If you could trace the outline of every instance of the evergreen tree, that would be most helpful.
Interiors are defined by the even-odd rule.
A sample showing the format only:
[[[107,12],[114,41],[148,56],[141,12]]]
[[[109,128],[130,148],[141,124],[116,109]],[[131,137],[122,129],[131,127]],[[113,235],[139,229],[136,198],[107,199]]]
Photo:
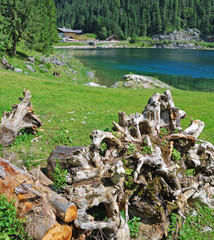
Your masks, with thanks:
[[[30,14],[31,8],[32,0],[1,0],[0,3],[0,14],[2,17],[2,33],[0,34],[6,35],[8,36],[8,40],[9,40],[11,44],[8,44],[8,50],[10,50],[13,55],[16,55],[16,50],[17,44],[20,40],[27,26],[29,14]],[[9,48],[11,45],[11,49]]]
[[[32,14],[30,14],[29,19],[28,25],[24,35],[24,38],[28,47],[44,53],[50,52],[52,50],[52,46],[55,41],[56,43],[58,39],[57,32],[57,28],[55,23],[56,21],[56,9],[53,1],[51,0],[40,0],[37,5],[34,5],[32,9]]]
[[[120,36],[130,36],[135,33],[138,35],[144,35],[146,34],[151,35],[160,32],[165,32],[172,31],[175,29],[196,27],[204,33],[207,34],[212,32],[214,28],[214,0],[134,0],[82,0],[80,5],[80,0],[55,0],[58,11],[57,12],[57,23],[59,27],[66,26],[72,28],[81,28],[85,31],[98,33],[104,25],[108,32]]]
[[[100,31],[98,33],[98,37],[100,40],[104,40],[105,39],[108,37],[108,33],[106,27],[102,27]]]

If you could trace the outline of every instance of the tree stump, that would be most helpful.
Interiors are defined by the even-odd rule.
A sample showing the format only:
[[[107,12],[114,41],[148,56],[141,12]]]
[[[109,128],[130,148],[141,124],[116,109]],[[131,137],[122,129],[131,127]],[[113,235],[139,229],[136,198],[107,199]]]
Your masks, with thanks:
[[[56,159],[63,169],[68,169],[67,197],[78,207],[78,217],[74,222],[82,237],[87,237],[89,233],[93,235],[93,231],[97,230],[97,239],[102,239],[102,229],[106,228],[105,235],[110,239],[123,240],[130,238],[127,222],[130,217],[136,216],[141,218],[141,231],[140,236],[145,237],[149,235],[151,239],[161,239],[167,235],[167,229],[170,223],[170,217],[171,213],[177,213],[180,218],[185,218],[187,207],[195,201],[200,201],[214,208],[214,202],[212,198],[214,191],[214,146],[210,143],[197,139],[204,127],[204,123],[199,120],[192,121],[189,127],[183,131],[179,122],[186,116],[185,112],[176,108],[169,89],[163,94],[155,93],[149,100],[142,113],[127,115],[122,112],[117,113],[119,118],[118,124],[114,122],[112,132],[103,132],[99,130],[94,130],[91,135],[92,142],[89,147],[78,147],[72,148],[59,145],[51,154],[48,160],[48,173],[50,177],[56,163]],[[125,210],[126,218],[122,219],[120,211]],[[186,172],[191,168],[194,172],[190,177]],[[78,233],[73,239],[80,239]],[[100,213],[105,213],[102,217]]]
[[[31,99],[31,95],[29,90],[23,90],[24,98],[18,98],[21,100],[20,104],[16,104],[12,106],[12,109],[10,113],[6,112],[4,112],[1,120],[0,129],[0,145],[7,146],[11,145],[15,140],[21,129],[22,130],[23,129],[30,133],[36,133],[36,129],[42,125],[43,125],[41,121],[33,112],[33,108],[30,101]]]

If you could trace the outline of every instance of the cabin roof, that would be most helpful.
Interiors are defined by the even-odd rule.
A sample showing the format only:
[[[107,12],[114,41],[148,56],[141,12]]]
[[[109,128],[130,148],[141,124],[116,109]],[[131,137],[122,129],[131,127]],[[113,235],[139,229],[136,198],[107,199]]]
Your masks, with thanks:
[[[75,33],[75,31],[69,28],[62,27],[64,28],[58,28],[57,27],[58,31],[66,33]]]

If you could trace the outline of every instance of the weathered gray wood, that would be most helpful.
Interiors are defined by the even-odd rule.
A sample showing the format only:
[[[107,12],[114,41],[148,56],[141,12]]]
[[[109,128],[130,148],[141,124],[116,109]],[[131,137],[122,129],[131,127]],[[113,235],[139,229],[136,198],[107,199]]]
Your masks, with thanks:
[[[90,146],[82,148],[57,147],[51,154],[48,160],[48,168],[49,176],[56,164],[56,157],[62,169],[68,169],[68,175],[71,180],[66,188],[66,197],[78,207],[78,215],[74,223],[76,228],[81,229],[77,239],[85,238],[96,228],[100,234],[100,229],[107,228],[107,239],[123,240],[131,238],[127,223],[129,217],[137,216],[141,218],[142,224],[139,238],[161,239],[167,235],[167,230],[171,213],[176,211],[180,218],[185,218],[187,207],[190,202],[201,201],[212,207],[214,206],[212,198],[214,191],[214,148],[212,144],[204,141],[199,144],[197,138],[203,129],[204,123],[199,120],[192,121],[191,125],[183,131],[180,126],[181,119],[185,118],[186,113],[175,106],[171,93],[167,90],[164,94],[155,93],[149,100],[142,113],[128,115],[123,112],[118,113],[118,123],[113,122],[113,132],[103,132],[95,129],[90,136],[92,142]],[[102,206],[108,220],[95,221],[94,217],[88,213],[98,206]],[[195,170],[194,176],[188,176],[185,171],[191,168]],[[126,220],[121,219],[120,210],[125,210]],[[161,136],[161,128],[165,128],[167,134]],[[106,142],[106,149],[101,151],[102,142]],[[179,133],[171,133],[177,129]],[[176,228],[176,235],[180,228]]]
[[[4,112],[1,120],[0,129],[0,144],[4,146],[8,146],[12,144],[17,136],[21,129],[24,129],[29,131],[33,133],[35,133],[36,129],[42,125],[42,121],[40,121],[38,117],[33,113],[33,108],[30,101],[31,99],[31,95],[29,90],[23,90],[24,98],[22,99],[20,104],[15,104],[12,108],[11,112],[10,113]]]

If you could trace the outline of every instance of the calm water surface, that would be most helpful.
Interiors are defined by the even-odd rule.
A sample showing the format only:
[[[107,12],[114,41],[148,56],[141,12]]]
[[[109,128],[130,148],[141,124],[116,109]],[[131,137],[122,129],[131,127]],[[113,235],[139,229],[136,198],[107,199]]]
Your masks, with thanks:
[[[122,77],[122,75],[129,73],[135,73],[155,77],[168,84],[177,88],[185,90],[208,91],[214,91],[214,51],[167,49],[91,49],[87,50],[59,49],[68,55],[75,56],[92,69],[96,71],[96,75],[101,85],[111,86]]]

